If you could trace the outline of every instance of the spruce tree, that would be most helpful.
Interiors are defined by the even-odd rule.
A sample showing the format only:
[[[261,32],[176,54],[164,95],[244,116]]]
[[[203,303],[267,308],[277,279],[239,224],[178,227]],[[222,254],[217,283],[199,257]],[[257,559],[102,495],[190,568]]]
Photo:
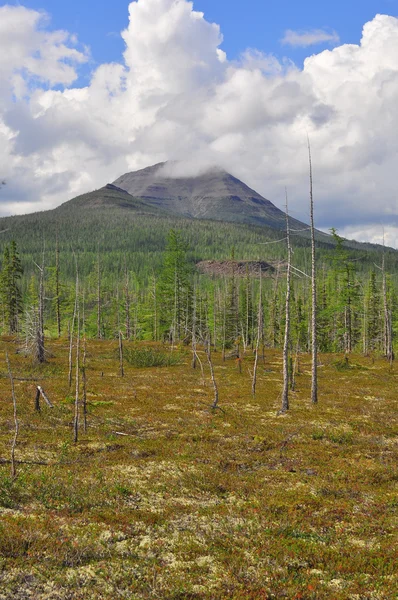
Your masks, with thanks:
[[[7,323],[9,333],[13,334],[17,333],[19,316],[22,312],[22,296],[19,284],[23,271],[17,248],[16,242],[12,241],[9,247],[5,246],[2,269],[0,276],[0,291],[6,323]]]

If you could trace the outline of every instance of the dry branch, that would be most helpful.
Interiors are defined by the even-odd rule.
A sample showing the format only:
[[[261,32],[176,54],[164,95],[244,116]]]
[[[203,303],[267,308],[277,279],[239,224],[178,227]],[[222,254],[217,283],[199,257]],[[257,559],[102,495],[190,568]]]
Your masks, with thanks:
[[[41,386],[37,386],[37,390],[35,400],[35,411],[40,412],[40,397],[41,395],[49,408],[54,408],[54,406],[49,399],[45,393]]]

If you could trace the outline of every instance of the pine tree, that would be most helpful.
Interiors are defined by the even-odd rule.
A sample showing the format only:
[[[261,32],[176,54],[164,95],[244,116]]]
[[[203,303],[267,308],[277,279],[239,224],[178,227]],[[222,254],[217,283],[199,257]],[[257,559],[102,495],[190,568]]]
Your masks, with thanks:
[[[23,270],[17,249],[16,242],[12,240],[10,247],[6,246],[4,252],[2,270],[0,276],[0,291],[6,323],[10,334],[15,334],[18,330],[18,323],[19,317],[22,312],[22,296],[18,281],[22,278]]]

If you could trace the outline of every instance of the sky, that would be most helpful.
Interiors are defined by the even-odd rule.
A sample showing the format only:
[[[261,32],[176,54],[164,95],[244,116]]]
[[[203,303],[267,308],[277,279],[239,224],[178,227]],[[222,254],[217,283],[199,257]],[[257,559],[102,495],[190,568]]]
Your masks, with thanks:
[[[18,214],[51,208],[78,194],[100,187],[123,173],[166,160],[182,160],[182,173],[194,174],[218,163],[282,208],[287,186],[292,215],[308,222],[308,172],[307,135],[310,139],[313,157],[316,225],[321,228],[337,227],[342,235],[366,241],[380,241],[384,232],[387,244],[398,247],[398,198],[395,172],[398,162],[398,0],[313,2],[250,0],[243,2],[219,0],[140,0],[86,1],[28,0],[0,4],[0,215]]]

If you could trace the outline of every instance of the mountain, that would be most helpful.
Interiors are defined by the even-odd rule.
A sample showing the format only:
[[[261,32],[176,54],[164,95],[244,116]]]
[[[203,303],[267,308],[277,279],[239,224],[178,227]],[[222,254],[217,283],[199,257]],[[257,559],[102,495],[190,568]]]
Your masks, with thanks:
[[[126,191],[112,184],[109,184],[97,190],[81,195],[66,202],[53,210],[58,214],[66,211],[70,211],[92,209],[104,209],[108,210],[113,209],[124,209],[141,213],[149,213],[153,214],[154,210],[144,202],[139,199],[133,197]]]
[[[169,174],[172,170],[172,164],[166,163],[160,163],[137,171],[124,174],[115,181],[114,185],[155,208],[160,208],[176,215],[190,218],[259,225],[266,225],[275,229],[285,229],[286,225],[285,213],[237,178],[220,168],[215,168],[194,177],[174,177]],[[301,222],[291,218],[291,226],[296,229],[301,229],[309,227]]]
[[[74,279],[75,265],[72,249],[79,258],[79,269],[82,277],[92,274],[100,251],[104,277],[114,277],[127,261],[131,270],[143,282],[160,269],[169,232],[173,229],[181,231],[188,246],[189,259],[192,263],[229,260],[233,248],[237,260],[279,262],[286,257],[286,244],[284,240],[285,214],[264,198],[234,177],[219,169],[191,178],[173,178],[164,176],[162,165],[156,165],[137,172],[124,175],[114,183],[74,198],[54,209],[25,215],[0,218],[0,258],[6,245],[16,240],[25,271],[24,280],[27,289],[31,275],[35,273],[44,247],[49,265],[53,262],[56,243],[60,249],[63,273],[69,282]],[[381,262],[381,251],[385,252],[386,268],[392,273],[398,273],[398,252],[379,246],[350,241],[344,243],[359,270],[366,270]],[[310,242],[307,225],[291,219],[293,229],[305,230],[294,236],[295,264],[301,270],[307,270],[310,258]],[[329,264],[332,259],[335,245],[331,236],[317,232],[317,259],[319,265]]]

